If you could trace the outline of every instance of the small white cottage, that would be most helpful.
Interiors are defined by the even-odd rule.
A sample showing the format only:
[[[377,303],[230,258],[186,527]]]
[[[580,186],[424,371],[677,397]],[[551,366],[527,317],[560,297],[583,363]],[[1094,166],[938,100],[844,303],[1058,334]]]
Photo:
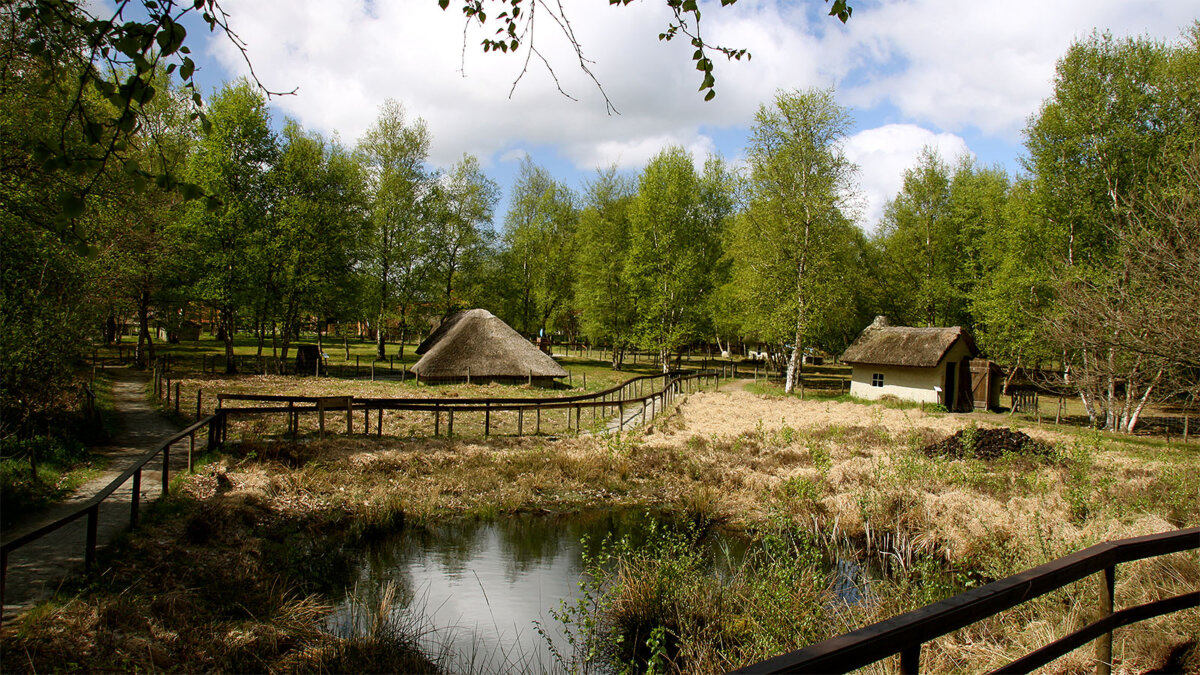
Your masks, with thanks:
[[[969,411],[973,409],[971,367],[971,360],[980,353],[968,332],[961,327],[910,327],[890,326],[886,317],[878,316],[842,355],[841,360],[853,367],[850,394],[860,398],[874,400],[890,395],[902,400],[944,405],[950,411]]]

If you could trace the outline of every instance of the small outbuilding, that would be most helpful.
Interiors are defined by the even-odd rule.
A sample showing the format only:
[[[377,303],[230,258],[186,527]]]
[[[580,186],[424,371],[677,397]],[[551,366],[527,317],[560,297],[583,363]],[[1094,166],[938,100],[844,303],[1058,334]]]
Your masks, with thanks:
[[[873,401],[890,395],[902,400],[942,405],[952,412],[971,411],[975,406],[972,388],[971,362],[980,353],[969,333],[963,327],[913,327],[891,326],[886,317],[878,316],[842,355],[841,360],[853,367],[850,395]]]
[[[418,347],[416,352],[423,356],[410,368],[420,381],[427,383],[461,382],[468,380],[473,383],[495,382],[515,384],[529,382],[541,386],[553,386],[556,379],[566,377],[567,373],[554,359],[541,351],[500,319],[484,309],[473,309],[459,312],[448,317]]]

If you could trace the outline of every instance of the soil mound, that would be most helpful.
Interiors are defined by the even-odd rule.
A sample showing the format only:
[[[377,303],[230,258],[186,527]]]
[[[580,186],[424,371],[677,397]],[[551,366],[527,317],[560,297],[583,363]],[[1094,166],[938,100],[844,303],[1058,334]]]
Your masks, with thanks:
[[[973,458],[978,459],[995,459],[1006,453],[1044,457],[1053,454],[1053,448],[1047,444],[1036,441],[1025,433],[1004,428],[968,428],[959,431],[953,435],[923,448],[923,452],[929,457],[949,457],[955,459]]]

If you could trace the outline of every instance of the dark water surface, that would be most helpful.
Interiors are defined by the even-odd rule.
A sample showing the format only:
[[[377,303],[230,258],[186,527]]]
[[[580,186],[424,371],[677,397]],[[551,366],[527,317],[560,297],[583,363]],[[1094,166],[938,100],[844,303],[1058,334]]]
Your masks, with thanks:
[[[427,632],[425,647],[445,651],[452,671],[557,671],[555,660],[538,626],[565,657],[571,654],[562,626],[550,612],[580,597],[586,539],[588,555],[595,555],[606,537],[617,539],[628,536],[634,546],[639,546],[658,516],[641,511],[606,511],[565,515],[516,515],[492,522],[458,521],[405,529],[372,547],[362,559],[356,582],[330,619],[330,628],[340,636],[369,632],[370,615],[379,605],[383,590],[391,581],[397,593],[392,616],[403,616]],[[745,551],[745,541],[734,534],[712,532],[702,540],[711,553],[714,574],[726,573]]]

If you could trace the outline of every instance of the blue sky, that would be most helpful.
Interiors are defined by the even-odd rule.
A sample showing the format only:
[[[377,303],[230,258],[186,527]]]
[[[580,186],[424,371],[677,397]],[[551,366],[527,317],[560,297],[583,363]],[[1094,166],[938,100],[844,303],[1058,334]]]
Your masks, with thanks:
[[[467,25],[452,0],[449,11],[439,10],[436,0],[223,0],[231,25],[246,43],[257,73],[269,89],[298,92],[271,102],[277,123],[290,116],[309,128],[353,145],[387,98],[397,99],[413,117],[423,117],[432,132],[431,166],[447,168],[465,152],[477,156],[505,193],[496,215],[497,229],[503,221],[511,182],[524,154],[577,190],[600,168],[613,164],[634,172],[665,145],[678,144],[692,151],[699,164],[710,151],[738,162],[755,110],[781,88],[833,87],[855,121],[844,150],[859,165],[860,225],[873,230],[884,203],[899,187],[902,174],[924,145],[934,145],[949,160],[963,152],[1016,173],[1020,170],[1021,129],[1051,90],[1055,62],[1071,43],[1096,29],[1173,41],[1200,12],[1186,0],[1014,0],[1007,2],[963,2],[959,0],[853,1],[854,15],[846,26],[825,15],[827,5],[820,1],[741,0],[731,7],[702,3],[705,36],[708,41],[750,49],[752,60],[717,64],[717,99],[704,103],[686,42],[664,43],[657,39],[670,17],[661,0],[643,0],[621,8],[600,0],[565,0],[563,6],[592,69],[621,115],[607,115],[603,99],[548,16],[558,3],[540,4],[534,43],[551,64],[562,88],[577,100],[560,95],[547,69],[533,58],[523,79],[509,95],[527,54],[484,55],[477,45],[485,33]],[[203,84],[209,88],[249,72],[241,57],[225,40],[207,35],[202,25],[189,29]]]

